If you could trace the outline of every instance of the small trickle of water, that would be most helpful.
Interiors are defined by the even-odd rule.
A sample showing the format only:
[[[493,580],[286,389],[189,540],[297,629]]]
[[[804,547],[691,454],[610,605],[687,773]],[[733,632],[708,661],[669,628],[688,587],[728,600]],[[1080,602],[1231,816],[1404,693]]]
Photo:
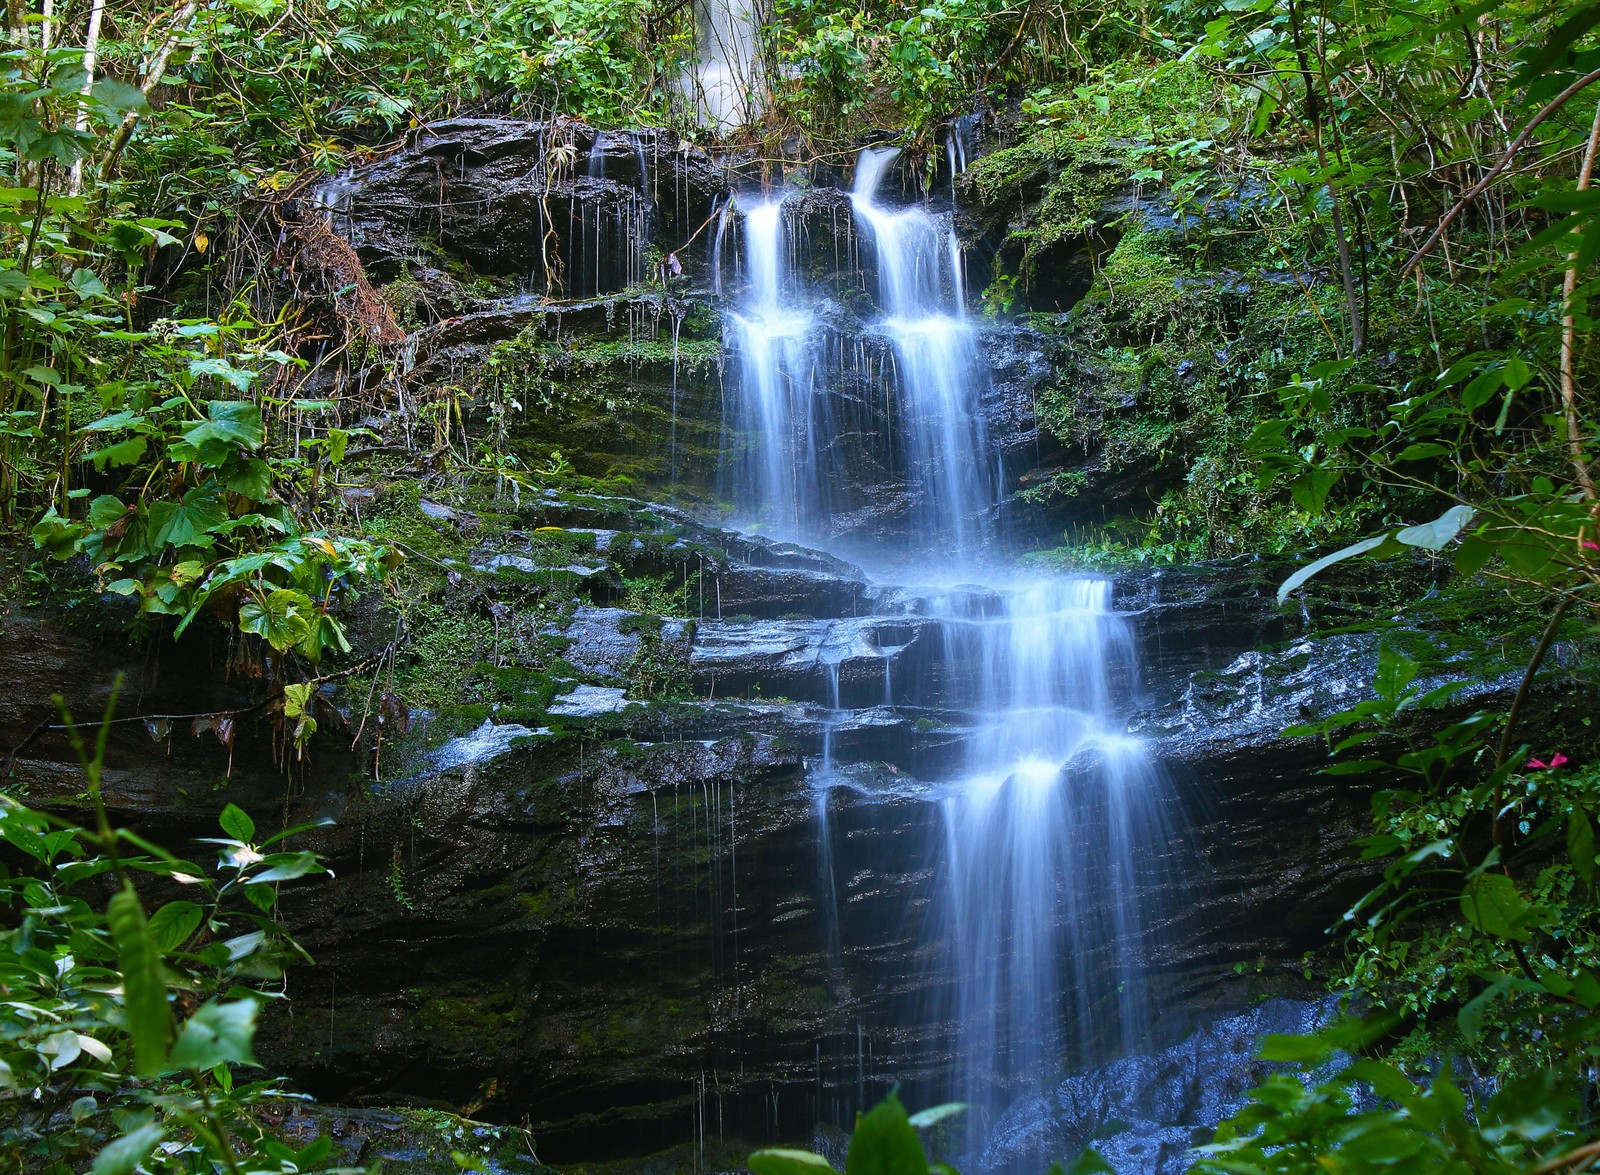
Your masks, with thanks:
[[[968,166],[973,134],[978,118],[971,113],[954,119],[946,127],[945,141],[947,161],[952,178],[965,174]]]
[[[350,171],[343,171],[317,185],[312,194],[312,202],[323,210],[331,226],[337,231],[348,231],[348,225],[341,222],[348,221],[353,199],[357,186]]]

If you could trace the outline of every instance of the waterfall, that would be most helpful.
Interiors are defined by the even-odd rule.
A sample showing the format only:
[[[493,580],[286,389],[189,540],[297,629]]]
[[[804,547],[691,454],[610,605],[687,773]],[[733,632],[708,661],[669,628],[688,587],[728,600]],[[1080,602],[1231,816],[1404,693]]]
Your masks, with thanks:
[[[763,111],[762,82],[758,36],[761,17],[758,0],[697,0],[695,7],[698,60],[683,81],[689,99],[702,123],[718,131],[732,130],[751,122]]]
[[[785,243],[782,201],[758,198],[742,210],[748,292],[740,308],[725,315],[726,342],[738,360],[741,378],[740,431],[752,439],[738,486],[748,500],[758,504],[759,513],[749,520],[782,537],[797,537],[806,531],[817,480],[816,439],[809,427],[817,398],[813,393],[815,355],[810,336],[813,319],[812,311],[786,304],[782,287]]]
[[[859,160],[850,202],[874,246],[879,270],[879,304],[885,316],[880,327],[893,344],[902,398],[903,431],[922,490],[918,514],[926,533],[949,532],[958,553],[967,553],[975,538],[974,519],[991,504],[993,488],[986,479],[988,442],[976,401],[981,379],[974,331],[965,314],[965,295],[959,245],[949,216],[936,217],[917,205],[892,210],[877,202],[876,195],[899,152],[891,149],[868,149]]]
[[[1159,854],[1170,840],[1163,826],[1163,781],[1115,716],[1119,689],[1112,676],[1135,663],[1129,626],[1112,611],[1109,582],[1074,576],[1012,585],[1001,595],[996,613],[974,612],[974,601],[957,592],[930,601],[946,619],[947,657],[965,668],[976,723],[961,775],[942,802],[944,901],[932,944],[951,968],[948,1007],[929,1011],[949,1023],[962,1096],[998,1113],[1019,1091],[1061,1077],[1063,1057],[1127,1052],[1142,1042],[1149,1023],[1144,977],[1146,936],[1139,894],[1156,888]],[[968,1143],[979,1146],[982,1123],[972,1121]],[[976,1152],[967,1163],[982,1170],[991,1166]]]
[[[897,424],[883,451],[901,454],[916,493],[915,522],[921,534],[948,533],[959,555],[971,554],[989,539],[997,492],[978,398],[985,384],[974,325],[966,314],[962,256],[950,214],[936,215],[917,205],[894,207],[881,203],[877,194],[898,151],[871,148],[862,154],[849,202],[876,259],[879,315],[869,327],[870,338],[886,344],[893,368],[888,402]],[[872,383],[875,365],[859,346],[850,355],[830,353],[817,319],[818,295],[798,287],[790,262],[797,245],[788,229],[785,198],[752,194],[737,201],[742,218],[745,294],[725,317],[726,343],[737,359],[740,382],[736,425],[747,449],[731,495],[744,509],[744,521],[784,538],[818,538],[835,530],[836,503],[848,500],[851,471],[836,443],[868,426],[863,419],[840,421],[825,383],[852,380]]]
[[[1154,917],[1149,895],[1160,888],[1168,845],[1165,780],[1126,730],[1125,712],[1136,692],[1137,655],[1131,627],[1114,609],[1110,582],[1092,576],[1020,577],[992,566],[1006,539],[998,523],[1005,470],[984,423],[985,364],[978,322],[967,314],[962,252],[950,211],[895,199],[896,150],[870,148],[861,154],[846,202],[862,246],[862,266],[850,277],[874,293],[870,307],[813,287],[798,221],[815,205],[785,193],[742,196],[736,202],[742,239],[724,327],[735,369],[728,421],[742,443],[729,485],[745,525],[819,544],[847,529],[856,473],[839,453],[884,454],[904,505],[904,553],[878,540],[880,575],[907,586],[894,594],[900,616],[919,616],[936,648],[940,700],[965,715],[963,748],[953,765],[924,783],[936,816],[924,863],[931,879],[920,949],[939,971],[894,1024],[860,1024],[845,1031],[891,1040],[898,1031],[939,1035],[955,1062],[932,1097],[978,1103],[984,1110],[970,1115],[965,1160],[977,1171],[1005,1165],[985,1150],[984,1131],[1016,1097],[1061,1078],[1069,1059],[1101,1058],[1145,1043],[1151,1020],[1146,982]],[[839,661],[824,645],[818,669],[830,685],[821,761],[813,764],[826,956],[848,971],[852,949],[871,950],[840,929],[839,861],[827,791],[841,781]],[[892,664],[910,644],[881,644],[884,711],[923,687]],[[952,128],[947,159],[952,173],[966,166],[966,126]]]

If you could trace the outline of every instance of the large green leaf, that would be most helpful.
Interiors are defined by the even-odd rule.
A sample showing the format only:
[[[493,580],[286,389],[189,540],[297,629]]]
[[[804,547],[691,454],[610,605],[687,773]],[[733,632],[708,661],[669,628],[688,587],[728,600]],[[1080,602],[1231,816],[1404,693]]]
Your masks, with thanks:
[[[1482,1019],[1491,1004],[1505,994],[1510,986],[1510,976],[1498,976],[1483,991],[1463,1005],[1457,1015],[1457,1021],[1465,1041],[1471,1046],[1477,1043]]]
[[[280,652],[298,646],[311,632],[311,615],[314,611],[314,604],[305,594],[291,589],[280,589],[269,593],[265,599],[251,598],[240,606],[239,626],[242,631],[259,635]]]
[[[30,533],[36,547],[47,552],[50,557],[57,560],[67,560],[79,552],[79,541],[84,538],[89,528],[64,518],[51,506]]]
[[[167,547],[180,548],[212,545],[211,531],[226,522],[228,516],[215,483],[208,482],[188,491],[180,500],[156,502],[147,509],[146,522],[148,532],[147,545],[153,554]]]
[[[1278,604],[1284,603],[1293,591],[1327,568],[1354,557],[1378,551],[1391,543],[1390,536],[1384,535],[1365,539],[1323,557],[1300,569],[1287,578],[1280,587],[1277,596]]]
[[[274,474],[270,464],[258,458],[250,458],[226,465],[219,474],[227,491],[239,494],[254,501],[259,501],[266,498],[270,490]]]
[[[115,114],[142,113],[149,109],[148,101],[143,91],[138,87],[109,78],[103,78],[93,84],[91,95],[94,102]]]
[[[203,917],[203,909],[195,903],[187,901],[171,901],[158,908],[149,920],[149,929],[158,949],[163,953],[174,950],[187,940],[198,927]]]
[[[148,439],[143,436],[135,436],[96,449],[86,454],[85,459],[91,461],[97,471],[103,471],[108,468],[118,468],[136,464],[143,458],[148,447]]]
[[[1394,537],[1398,542],[1407,546],[1434,551],[1441,550],[1470,524],[1476,511],[1467,505],[1457,505],[1449,509],[1433,521],[1405,528],[1396,532]]]
[[[1070,1167],[1065,1169],[1064,1175],[1117,1175],[1116,1171],[1094,1147],[1090,1146],[1084,1148]]]
[[[242,842],[251,843],[255,834],[255,824],[249,815],[233,803],[227,803],[219,817],[219,824],[230,836]]]
[[[255,1064],[252,1045],[258,1008],[256,1000],[242,999],[229,1002],[217,1002],[204,1005],[184,1024],[169,1059],[170,1066],[195,1070],[207,1070],[225,1063]]]
[[[192,360],[189,365],[189,374],[196,378],[211,376],[218,378],[241,391],[248,393],[250,384],[256,376],[255,372],[235,367],[225,359],[218,357],[209,357]]]
[[[301,852],[270,854],[263,861],[265,868],[247,879],[246,884],[255,885],[273,883],[298,878],[312,872],[322,872],[322,868],[313,852]]]
[[[145,916],[139,899],[131,884],[126,883],[112,898],[108,908],[108,923],[117,946],[123,981],[126,1027],[132,1039],[136,1073],[142,1077],[160,1071],[172,1033],[172,1022],[160,952]]]
[[[749,1156],[747,1164],[753,1175],[838,1175],[822,1156],[807,1151],[776,1148],[771,1148],[754,1152]]]
[[[1419,670],[1419,664],[1387,643],[1380,647],[1373,684],[1375,690],[1380,697],[1391,700],[1398,700],[1405,689],[1414,678]]]
[[[859,1117],[851,1137],[846,1159],[846,1175],[928,1175],[928,1161],[922,1144],[896,1094],[892,1093],[872,1109]]]
[[[128,512],[128,507],[120,498],[110,494],[98,496],[91,502],[88,517],[90,525],[97,529],[104,530],[124,518]]]
[[[1566,845],[1574,872],[1586,884],[1592,882],[1596,861],[1596,846],[1593,826],[1587,814],[1577,809],[1569,813],[1566,834]]]
[[[107,1144],[96,1158],[91,1169],[91,1175],[130,1175],[166,1136],[164,1127],[148,1123]]]
[[[1285,580],[1278,591],[1277,600],[1281,605],[1292,592],[1329,567],[1362,554],[1385,559],[1410,547],[1435,551],[1441,550],[1471,522],[1475,512],[1471,507],[1457,504],[1432,521],[1401,529],[1392,533],[1367,538],[1327,555],[1300,569]]]
[[[173,449],[180,459],[193,460],[210,467],[219,467],[235,454],[259,449],[264,440],[264,425],[259,408],[251,401],[214,401],[207,403],[207,419],[190,425],[182,432],[182,445],[188,446],[187,450],[176,444]]]
[[[1474,927],[1495,937],[1527,942],[1530,933],[1524,924],[1530,908],[1513,879],[1501,873],[1482,872],[1469,879],[1460,900],[1463,914]]]
[[[965,1103],[943,1103],[910,1115],[909,1120],[912,1126],[918,1129],[926,1129],[949,1117],[965,1112],[971,1107]]]
[[[1558,1070],[1542,1069],[1508,1079],[1484,1108],[1485,1134],[1493,1140],[1509,1135],[1539,1143],[1562,1131],[1571,1120],[1574,1100],[1569,1078]],[[1568,1164],[1566,1170],[1578,1169]]]

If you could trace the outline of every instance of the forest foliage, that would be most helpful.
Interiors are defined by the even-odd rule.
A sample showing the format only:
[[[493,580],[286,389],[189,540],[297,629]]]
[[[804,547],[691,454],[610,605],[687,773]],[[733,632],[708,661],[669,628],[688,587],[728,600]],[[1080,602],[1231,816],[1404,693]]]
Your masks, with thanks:
[[[1408,782],[1380,793],[1365,854],[1388,868],[1381,888],[1352,913],[1341,979],[1374,1013],[1364,1027],[1277,1049],[1283,1060],[1320,1061],[1336,1047],[1364,1054],[1325,1086],[1276,1079],[1221,1134],[1203,1165],[1214,1171],[1358,1170],[1378,1157],[1398,1170],[1583,1170],[1595,1165],[1595,834],[1600,778],[1573,748],[1524,747],[1518,734],[1551,643],[1592,633],[1600,558],[1600,503],[1592,474],[1600,125],[1600,4],[1210,0],[1092,4],[943,0],[915,10],[877,0],[774,0],[760,38],[761,119],[721,131],[698,120],[683,78],[696,53],[694,7],[655,0],[59,2],[37,8],[12,0],[0,84],[0,519],[43,556],[88,561],[105,590],[133,598],[147,623],[180,631],[206,614],[257,640],[301,741],[321,658],[349,652],[340,609],[398,566],[397,549],[365,535],[334,492],[363,435],[359,419],[397,390],[395,341],[380,314],[357,323],[290,281],[278,221],[324,177],[381,150],[416,123],[461,112],[576,118],[606,127],[670,123],[701,143],[721,137],[789,162],[847,156],[870,126],[934,165],[951,119],[981,113],[991,149],[962,181],[966,194],[1033,210],[1012,220],[986,303],[996,314],[1022,313],[1051,258],[1082,249],[1096,262],[1089,296],[1046,323],[1089,343],[1039,400],[1043,420],[1069,439],[1096,429],[1109,461],[1163,472],[1162,496],[1091,539],[1122,558],[1181,558],[1340,543],[1323,564],[1424,549],[1447,575],[1490,585],[1531,617],[1526,684],[1510,714],[1468,714],[1435,737],[1393,750],[1412,714],[1450,699],[1417,689],[1418,661],[1393,649],[1381,660],[1376,700],[1317,725],[1343,772],[1379,768]],[[260,979],[296,952],[268,924],[262,869],[312,870],[313,861],[265,857],[235,815],[220,878],[156,852],[8,806],[0,835],[31,864],[7,882],[7,901],[36,911],[6,980],[38,1014],[4,1039],[5,1082],[43,1093],[4,1145],[36,1152],[66,1113],[107,1172],[129,1170],[177,1131],[172,1163],[225,1161],[209,1097],[242,1095],[230,1076],[255,996],[229,991],[243,971]],[[196,878],[198,899],[156,924],[125,898],[102,914],[71,891],[78,880],[130,870]],[[177,1073],[160,1102],[111,1120],[105,1101],[132,1073]],[[189,948],[203,919],[214,936],[245,919],[263,935],[233,952]],[[1130,187],[1166,211],[1163,226],[1108,211],[1108,198]],[[181,1027],[170,1017],[160,966],[202,999]],[[181,1050],[209,1018],[235,1047]],[[262,1162],[313,1164],[260,1143]]]

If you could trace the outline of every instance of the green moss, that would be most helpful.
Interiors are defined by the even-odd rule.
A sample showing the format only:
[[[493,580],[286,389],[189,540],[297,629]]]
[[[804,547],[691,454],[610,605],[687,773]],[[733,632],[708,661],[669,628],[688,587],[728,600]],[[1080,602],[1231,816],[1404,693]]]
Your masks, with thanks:
[[[420,485],[414,480],[391,482],[382,486],[374,503],[363,519],[367,531],[372,537],[399,543],[411,554],[425,560],[466,559],[469,548],[459,527],[448,519],[436,519],[423,514],[420,505],[422,494]]]
[[[490,700],[528,711],[543,712],[558,692],[559,684],[546,673],[519,666],[503,666],[481,663],[474,666],[468,680],[474,688],[469,687],[469,692],[477,694],[491,694]]]
[[[1068,562],[1190,561],[1246,551],[1279,552],[1322,542],[1358,526],[1364,502],[1352,501],[1343,514],[1321,518],[1282,501],[1283,495],[1261,473],[1247,446],[1255,424],[1278,408],[1275,390],[1314,364],[1334,356],[1336,341],[1323,324],[1337,319],[1337,291],[1326,284],[1304,286],[1254,262],[1249,271],[1220,269],[1215,258],[1235,256],[1234,226],[1223,222],[1188,232],[1139,230],[1126,233],[1106,258],[1091,292],[1070,313],[1035,323],[1063,339],[1057,379],[1038,393],[1038,415],[1046,428],[1074,445],[1096,453],[1100,478],[1134,476],[1156,490],[1153,503],[1135,516],[1118,518],[1070,534]],[[1045,479],[1028,491],[1035,501],[1065,500],[1094,487],[1082,476]],[[1341,404],[1339,423],[1359,423],[1359,405]]]
[[[475,988],[470,995],[451,992],[429,992],[407,1021],[414,1030],[428,1033],[446,1044],[469,1045],[474,1041],[497,1038],[513,1029],[517,1023],[518,998],[514,988],[509,985]]]
[[[516,902],[526,917],[543,921],[549,918],[553,903],[552,896],[548,890],[541,890],[536,893],[524,893],[516,895]]]
[[[680,496],[697,497],[709,492],[721,455],[721,326],[713,309],[655,297],[621,296],[603,302],[608,322],[602,329],[593,323],[593,302],[571,317],[575,327],[565,327],[559,309],[494,347],[474,378],[473,389],[502,423],[507,453],[546,480],[587,481],[607,493],[628,492],[634,485],[673,486]]]
[[[422,309],[426,299],[424,287],[409,273],[404,273],[377,291],[379,296],[390,308],[398,325],[408,332],[417,328],[422,322]]]
[[[1106,223],[1106,203],[1135,173],[1165,181],[1173,158],[1163,150],[1213,138],[1219,120],[1207,109],[1216,99],[1216,82],[1203,70],[1187,63],[1117,62],[1090,84],[1059,94],[1049,89],[1039,90],[1023,104],[1030,132],[1021,143],[985,155],[971,166],[964,181],[982,205],[1003,208],[1022,202],[1028,211],[1009,222],[1008,244],[1020,248],[1019,274],[1025,283],[1033,279],[1037,265],[1059,244],[1082,240]]]

